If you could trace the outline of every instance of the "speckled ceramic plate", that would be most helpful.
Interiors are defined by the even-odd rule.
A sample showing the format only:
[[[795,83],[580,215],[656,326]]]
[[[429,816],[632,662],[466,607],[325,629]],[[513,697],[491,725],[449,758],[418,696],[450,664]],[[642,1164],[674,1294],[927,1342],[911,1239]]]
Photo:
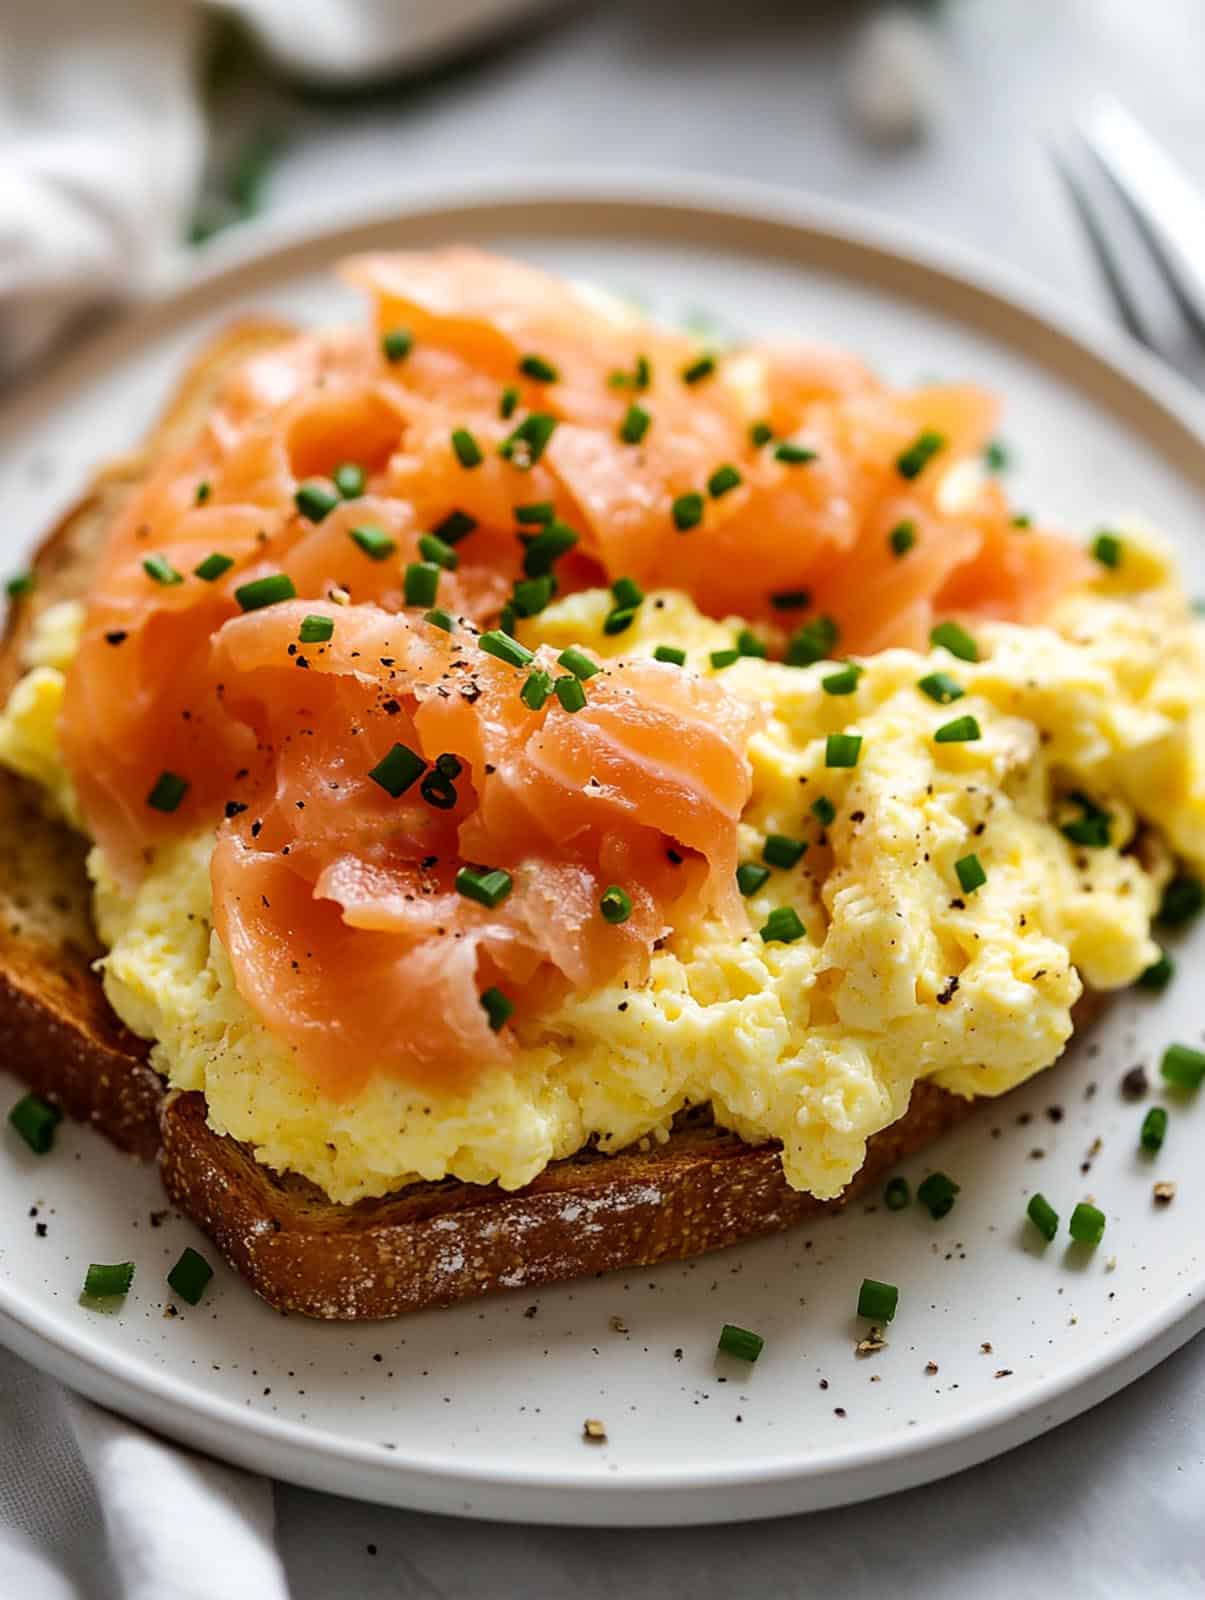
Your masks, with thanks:
[[[1053,1072],[976,1116],[935,1157],[964,1187],[946,1220],[859,1206],[848,1215],[692,1263],[613,1276],[371,1326],[318,1325],[272,1313],[224,1269],[199,1308],[166,1318],[163,1274],[195,1231],[174,1216],[151,1225],[162,1200],[155,1178],[82,1128],[64,1128],[53,1156],[37,1160],[7,1131],[0,1143],[0,1338],[29,1358],[106,1404],[225,1458],[321,1489],[411,1506],[504,1519],[617,1524],[724,1521],[833,1505],[945,1475],[1038,1434],[1134,1379],[1205,1324],[1205,1164],[1192,1156],[1205,1137],[1205,1104],[1177,1109],[1157,1168],[1135,1153],[1140,1109],[1119,1097],[1120,1076],[1173,1039],[1197,1039],[1201,1021],[1197,986],[1186,976],[1161,999],[1123,997]],[[1191,583],[1205,592],[1205,547],[1199,540],[1205,452],[1186,394],[1129,347],[976,264],[853,215],[756,189],[601,178],[408,200],[390,213],[294,238],[260,234],[253,250],[225,256],[190,286],[77,353],[4,409],[0,495],[10,564],[82,484],[91,465],[135,439],[187,353],[221,320],[251,307],[321,319],[350,309],[327,269],[348,251],[469,240],[593,278],[674,317],[703,311],[726,329],[815,333],[861,352],[897,381],[934,373],[975,377],[1005,394],[1019,497],[1077,526],[1140,508],[1178,540]],[[1109,1217],[1104,1245],[1083,1257],[1059,1242],[1040,1252],[1021,1226],[1027,1196],[1038,1185],[1064,1207],[1091,1193]],[[866,1274],[901,1285],[901,1308],[882,1352],[856,1358],[855,1295]],[[135,1288],[120,1312],[102,1316],[76,1303],[85,1263],[133,1256]],[[766,1352],[754,1368],[716,1361],[716,1333],[726,1320],[761,1331]],[[1174,1204],[1154,1207],[1154,1176],[1179,1183]],[[582,1442],[586,1416],[605,1421],[607,1444]],[[1180,962],[1200,960],[1205,929]]]

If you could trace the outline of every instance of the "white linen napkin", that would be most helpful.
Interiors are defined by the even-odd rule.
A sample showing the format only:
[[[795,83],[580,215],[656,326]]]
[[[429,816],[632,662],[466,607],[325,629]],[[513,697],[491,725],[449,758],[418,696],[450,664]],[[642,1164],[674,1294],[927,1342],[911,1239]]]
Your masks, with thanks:
[[[180,242],[200,184],[207,141],[198,85],[201,48],[216,0],[0,0],[0,379],[45,350],[79,312],[108,301],[138,296],[163,285],[181,263]],[[273,60],[290,73],[341,87],[411,66],[460,46],[539,4],[539,0],[297,0],[228,0],[219,9],[239,14]]]
[[[0,1353],[0,1594],[7,1600],[277,1600],[287,1600],[287,1587],[275,1546],[272,1489],[267,1480],[223,1466],[173,1446],[71,1394],[12,1355]]]

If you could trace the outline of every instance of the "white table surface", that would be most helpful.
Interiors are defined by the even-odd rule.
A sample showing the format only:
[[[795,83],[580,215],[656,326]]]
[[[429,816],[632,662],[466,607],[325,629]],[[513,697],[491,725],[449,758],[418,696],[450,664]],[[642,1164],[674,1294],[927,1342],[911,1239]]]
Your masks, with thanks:
[[[840,78],[856,29],[872,8],[847,0],[611,0],[524,25],[523,40],[426,84],[393,87],[365,101],[302,106],[275,92],[240,107],[237,118],[286,127],[289,143],[268,189],[272,213],[321,216],[324,196],[382,195],[411,175],[521,173],[525,164],[658,166],[766,178],[899,215],[1024,269],[1078,304],[1110,314],[1097,274],[1050,168],[1045,140],[1066,131],[1069,113],[1100,87],[1120,93],[1192,170],[1205,177],[1205,15],[1201,0],[951,0],[924,8],[938,24],[948,77],[942,113],[930,139],[898,151],[863,142],[847,121]],[[1042,1439],[959,1478],[861,1507],[761,1525],[635,1532],[489,1526],[374,1508],[279,1485],[276,1495],[281,1544],[295,1599],[452,1600],[479,1595],[720,1599],[733,1594],[949,1597],[1195,1595],[1205,1584],[1205,1341],[1198,1341],[1104,1406]]]

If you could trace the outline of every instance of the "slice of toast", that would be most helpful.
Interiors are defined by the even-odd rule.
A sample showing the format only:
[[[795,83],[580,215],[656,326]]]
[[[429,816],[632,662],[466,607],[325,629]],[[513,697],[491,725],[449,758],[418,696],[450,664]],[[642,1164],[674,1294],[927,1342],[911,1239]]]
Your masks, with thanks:
[[[148,1159],[158,1151],[166,1192],[212,1239],[257,1292],[274,1307],[330,1319],[380,1318],[485,1293],[699,1254],[839,1208],[969,1113],[975,1103],[919,1082],[905,1116],[871,1140],[865,1165],[838,1201],[821,1202],[786,1185],[776,1146],[751,1147],[697,1110],[679,1118],[667,1142],[604,1157],[591,1149],[554,1164],[518,1193],[457,1182],[417,1183],[382,1199],[336,1206],[305,1180],[264,1169],[243,1146],[208,1129],[202,1095],[170,1093],[146,1063],[147,1045],[124,1028],[109,1007],[91,963],[99,952],[89,915],[84,841],[46,818],[30,785],[0,769],[0,1041],[6,1064],[73,1118],[90,1121],[120,1147]],[[277,322],[243,322],[201,350],[141,451],[104,470],[84,500],[62,520],[35,557],[35,592],[12,611],[0,650],[0,695],[6,696],[20,673],[24,641],[40,608],[85,593],[109,521],[158,455],[199,427],[218,381],[233,364],[292,331]]]

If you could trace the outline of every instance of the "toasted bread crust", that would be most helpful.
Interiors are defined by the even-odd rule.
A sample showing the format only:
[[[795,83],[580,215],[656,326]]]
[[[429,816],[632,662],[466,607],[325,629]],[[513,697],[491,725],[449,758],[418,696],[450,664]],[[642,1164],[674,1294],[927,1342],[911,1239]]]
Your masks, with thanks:
[[[0,1047],[6,1064],[73,1118],[89,1121],[119,1147],[147,1159],[159,1151],[163,1181],[172,1200],[201,1226],[260,1296],[282,1310],[335,1319],[381,1318],[486,1293],[696,1255],[839,1209],[967,1115],[976,1103],[919,1082],[905,1116],[871,1140],[864,1166],[838,1201],[821,1202],[786,1185],[777,1146],[751,1147],[696,1112],[679,1119],[667,1143],[605,1157],[589,1151],[556,1163],[518,1193],[454,1181],[416,1184],[381,1199],[340,1207],[300,1178],[274,1175],[239,1144],[210,1130],[200,1094],[169,1094],[146,1062],[148,1046],[123,1027],[108,1005],[92,963],[100,952],[90,921],[85,841],[46,817],[33,786],[0,769]],[[186,439],[201,424],[218,382],[233,364],[285,338],[293,330],[273,320],[238,323],[199,353],[142,449],[100,473],[87,496],[64,517],[36,554],[36,592],[11,610],[0,649],[0,696],[6,697],[21,674],[24,646],[37,613],[52,602],[85,595],[110,521],[162,451]]]
[[[906,1116],[871,1140],[863,1168],[837,1201],[824,1202],[787,1186],[777,1145],[753,1147],[697,1117],[682,1120],[666,1144],[604,1156],[588,1154],[555,1163],[517,1193],[453,1182],[421,1184],[382,1199],[335,1207],[309,1184],[268,1174],[241,1146],[208,1130],[202,1096],[192,1093],[170,1097],[164,1109],[161,1170],[169,1196],[217,1242],[223,1253],[261,1296],[276,1308],[320,1318],[351,1320],[388,1317],[508,1288],[530,1289],[550,1282],[697,1255],[840,1209],[898,1163],[966,1117],[975,1103],[920,1082]]]

